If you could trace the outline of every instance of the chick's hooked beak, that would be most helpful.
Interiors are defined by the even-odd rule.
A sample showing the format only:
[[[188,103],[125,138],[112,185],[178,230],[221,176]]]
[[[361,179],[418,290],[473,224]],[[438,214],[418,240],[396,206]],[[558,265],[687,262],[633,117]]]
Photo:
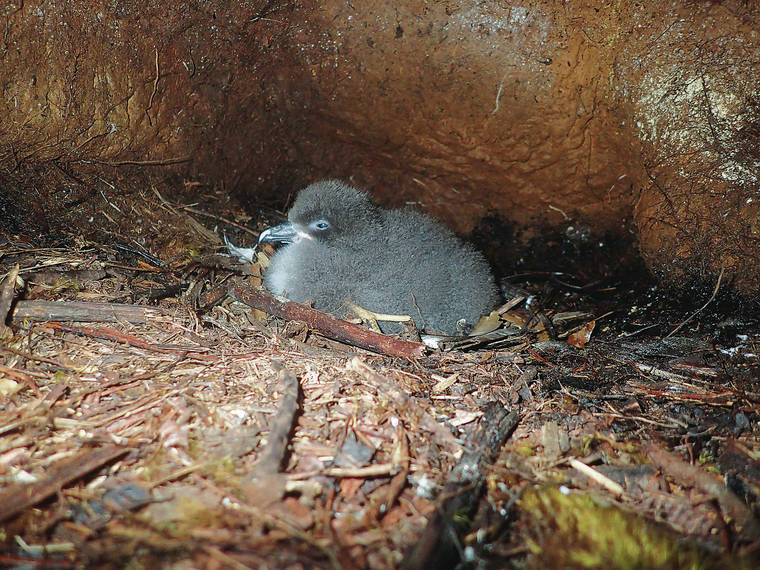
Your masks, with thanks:
[[[262,232],[258,239],[258,243],[295,243],[303,239],[312,239],[312,237],[291,222],[285,222],[285,223],[269,228]]]

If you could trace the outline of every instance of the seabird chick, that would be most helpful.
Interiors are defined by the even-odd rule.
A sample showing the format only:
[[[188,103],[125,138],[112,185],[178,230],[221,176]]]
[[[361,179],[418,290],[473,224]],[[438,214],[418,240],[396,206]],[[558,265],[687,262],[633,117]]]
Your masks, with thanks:
[[[269,291],[301,303],[311,300],[315,308],[341,316],[354,304],[373,312],[411,316],[420,330],[456,334],[468,330],[499,303],[501,298],[488,264],[481,254],[440,223],[421,213],[410,209],[387,210],[375,204],[368,194],[336,180],[327,180],[314,183],[301,190],[288,213],[288,222],[261,232],[258,242],[282,242],[286,244],[273,255],[263,282]],[[396,323],[379,322],[384,333],[399,332],[400,328]]]

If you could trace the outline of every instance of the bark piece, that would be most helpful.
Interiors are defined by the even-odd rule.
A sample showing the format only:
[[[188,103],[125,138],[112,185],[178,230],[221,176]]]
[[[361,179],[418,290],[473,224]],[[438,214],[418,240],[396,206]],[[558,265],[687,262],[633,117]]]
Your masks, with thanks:
[[[12,303],[15,296],[15,283],[20,269],[17,263],[9,272],[7,276],[0,285],[0,338],[7,338],[12,336],[12,332],[5,323]]]
[[[681,484],[688,487],[693,486],[710,495],[715,497],[724,513],[735,522],[739,535],[743,540],[754,541],[760,539],[760,524],[746,505],[727,488],[722,481],[698,467],[687,462],[656,444],[651,444],[647,450],[648,456],[666,475],[675,479]]]

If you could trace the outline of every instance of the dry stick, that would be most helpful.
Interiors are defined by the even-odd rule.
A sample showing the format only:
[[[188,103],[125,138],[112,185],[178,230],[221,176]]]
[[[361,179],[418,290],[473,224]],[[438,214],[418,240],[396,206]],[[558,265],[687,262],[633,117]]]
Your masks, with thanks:
[[[393,462],[399,470],[393,477],[389,485],[386,486],[382,494],[378,498],[373,497],[365,513],[366,526],[370,526],[373,522],[381,519],[385,514],[389,513],[394,504],[397,500],[406,485],[410,467],[409,446],[405,428],[403,422],[399,422],[397,434],[397,442],[393,454],[394,460]]]
[[[680,324],[667,335],[663,338],[668,338],[675,334],[679,330],[697,315],[705,309],[714,299],[720,287],[721,282],[725,271],[725,266],[723,266],[717,280],[716,284],[712,293],[710,297],[702,307],[701,307]]]
[[[276,415],[270,427],[270,432],[267,438],[267,443],[251,475],[255,477],[273,474],[280,472],[295,421],[299,406],[300,385],[295,374],[276,361],[272,361],[272,366],[278,373],[278,379],[284,386],[282,398]]]
[[[50,364],[62,370],[74,370],[74,368],[70,366],[66,366],[52,359],[36,355],[7,346],[0,345],[0,351],[7,352],[14,354],[28,360]]]
[[[326,476],[336,478],[369,478],[385,476],[393,473],[396,469],[392,463],[385,463],[359,467],[331,467],[323,469],[311,471],[292,473],[287,474],[287,481],[297,481],[311,478],[317,476]]]
[[[608,490],[618,497],[624,493],[624,488],[619,484],[603,474],[575,458],[569,458],[568,461],[571,467],[582,473]]]
[[[160,77],[159,56],[157,46],[155,49],[155,77],[153,86],[153,90],[150,97],[148,106],[146,107],[145,112],[148,122],[149,126],[152,126],[152,123],[149,112],[153,106],[155,96],[157,92],[157,88]]]
[[[458,518],[464,514],[466,519],[475,510],[484,490],[487,473],[490,466],[496,459],[501,448],[519,422],[519,414],[515,411],[508,413],[499,403],[491,402],[484,411],[484,420],[470,437],[464,455],[449,476],[447,482],[436,503],[436,510],[416,545],[407,553],[400,567],[407,570],[454,567],[460,558],[461,548],[455,525]]]
[[[12,331],[5,324],[11,304],[15,296],[15,285],[19,272],[19,266],[17,263],[9,272],[7,276],[0,286],[0,338],[12,336]]]
[[[266,445],[251,473],[246,476],[241,483],[240,488],[247,502],[261,507],[265,507],[277,501],[281,500],[286,491],[288,479],[280,472],[284,461],[299,407],[300,386],[296,375],[277,361],[272,361],[272,366],[277,372],[280,383],[284,385],[283,395],[276,415],[271,425]]]
[[[76,327],[63,324],[59,322],[51,322],[41,326],[56,330],[60,330],[64,332],[69,332],[94,339],[121,343],[140,349],[167,354],[176,354],[182,356],[188,355],[197,360],[201,360],[215,363],[219,361],[221,357],[211,354],[198,354],[209,350],[205,347],[189,347],[173,345],[160,345],[149,343],[130,335],[125,334],[115,330],[106,328],[98,329],[87,327]]]
[[[0,522],[16,516],[25,509],[41,502],[57,493],[61,488],[75,480],[130,452],[129,448],[111,446],[79,455],[61,466],[55,465],[47,470],[54,472],[41,481],[26,485],[17,485],[0,495]]]
[[[403,340],[377,333],[302,304],[277,299],[261,287],[256,287],[246,283],[241,283],[233,288],[232,293],[235,298],[251,307],[285,319],[305,322],[316,331],[329,338],[378,353],[396,357],[415,358],[425,355],[426,347],[422,344]]]
[[[652,443],[647,448],[647,455],[666,475],[675,479],[684,486],[693,486],[714,497],[718,502],[723,512],[735,521],[738,533],[743,540],[754,541],[760,538],[760,525],[746,505],[726,487],[722,481],[700,468],[691,464],[656,444]]]
[[[129,304],[85,302],[23,301],[17,302],[12,314],[12,319],[17,322],[25,320],[46,322],[53,321],[100,322],[127,322],[135,324],[141,324],[147,322],[150,317],[157,317],[162,315],[162,311],[155,308]]]
[[[232,220],[223,216],[220,216],[203,211],[191,206],[187,206],[179,205],[178,208],[179,209],[202,216],[209,217],[216,220],[221,221],[237,228],[238,229],[251,235],[257,236],[262,232],[258,231],[255,231]]]

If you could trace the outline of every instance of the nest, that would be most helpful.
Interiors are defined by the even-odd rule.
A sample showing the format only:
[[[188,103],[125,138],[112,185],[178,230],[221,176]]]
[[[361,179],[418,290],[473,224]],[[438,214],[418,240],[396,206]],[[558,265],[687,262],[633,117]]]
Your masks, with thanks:
[[[713,567],[749,564],[760,543],[756,514],[760,472],[757,418],[760,396],[755,390],[759,335],[748,329],[719,346],[689,325],[667,339],[606,329],[601,311],[527,310],[516,302],[491,316],[493,329],[512,331],[496,339],[468,339],[433,351],[411,341],[372,336],[365,328],[269,296],[258,287],[257,276],[220,255],[218,234],[204,225],[210,218],[240,232],[242,214],[173,205],[157,195],[130,203],[163,231],[162,246],[152,251],[113,241],[70,240],[67,246],[44,250],[11,241],[4,246],[0,307],[7,316],[0,351],[0,516],[5,564],[68,567],[107,567],[138,563],[146,567],[248,568],[252,567],[425,568],[470,564],[496,567],[663,566]],[[615,310],[628,316],[637,310],[623,293]]]

